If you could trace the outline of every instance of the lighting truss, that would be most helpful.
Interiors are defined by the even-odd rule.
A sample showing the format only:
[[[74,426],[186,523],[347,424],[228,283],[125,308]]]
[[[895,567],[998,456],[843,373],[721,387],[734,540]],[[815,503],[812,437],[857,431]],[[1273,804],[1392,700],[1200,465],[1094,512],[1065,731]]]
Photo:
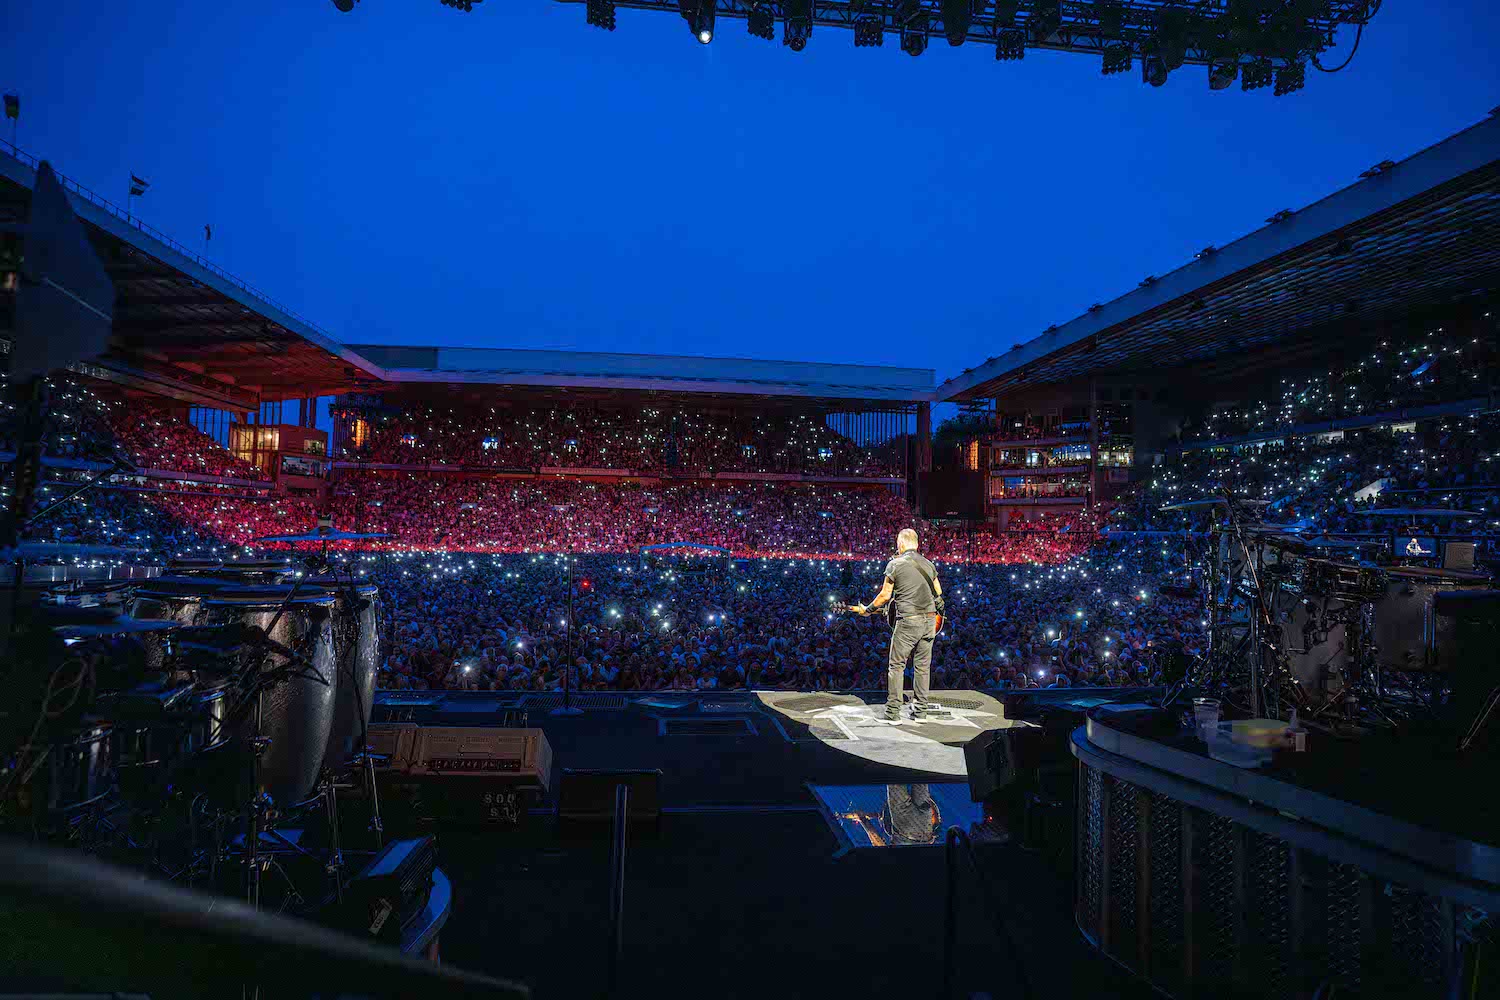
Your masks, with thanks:
[[[1298,15],[1294,4],[1247,4],[1224,0],[1206,0],[1189,8],[1174,0],[992,0],[955,7],[951,0],[917,0],[927,19],[926,35],[940,33],[953,40],[994,44],[997,60],[1023,59],[1026,48],[1089,53],[1102,60],[1110,49],[1112,66],[1121,58],[1120,45],[1134,57],[1157,53],[1169,71],[1182,64],[1223,65],[1209,80],[1227,88],[1237,65],[1244,90],[1270,85],[1282,74],[1288,88],[1304,77],[1299,64],[1335,45],[1339,28],[1366,24],[1378,7],[1365,0],[1328,0],[1305,7],[1313,13]],[[783,23],[783,42],[796,51],[806,46],[814,25],[853,30],[873,19],[884,21],[884,14],[868,0],[702,0],[713,4],[719,17],[756,19],[751,31],[762,37],[767,17]],[[615,7],[679,12],[678,0],[615,0]],[[968,22],[963,33],[943,16],[945,10]],[[860,29],[866,44],[874,44],[868,27]]]

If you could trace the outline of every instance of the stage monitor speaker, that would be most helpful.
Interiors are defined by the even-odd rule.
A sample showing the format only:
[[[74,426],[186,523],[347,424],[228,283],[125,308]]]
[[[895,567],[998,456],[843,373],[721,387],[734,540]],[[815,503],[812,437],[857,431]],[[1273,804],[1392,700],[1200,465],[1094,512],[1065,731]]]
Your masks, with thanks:
[[[1047,733],[1042,728],[1026,725],[1016,725],[1008,728],[991,730],[982,733],[963,746],[972,802],[985,802],[997,793],[1018,785],[1024,787],[1033,782],[1037,770],[1045,762],[1044,743]]]
[[[622,783],[629,788],[628,816],[632,832],[646,831],[654,832],[660,823],[660,781],[662,772],[658,769],[563,769],[558,787],[557,813],[560,824],[577,825],[599,825],[607,828],[614,818],[615,788]]]

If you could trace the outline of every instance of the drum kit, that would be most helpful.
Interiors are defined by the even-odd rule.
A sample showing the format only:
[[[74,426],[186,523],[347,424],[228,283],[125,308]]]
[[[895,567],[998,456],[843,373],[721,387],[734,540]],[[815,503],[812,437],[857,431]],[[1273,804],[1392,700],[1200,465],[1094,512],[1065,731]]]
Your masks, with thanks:
[[[288,873],[292,857],[328,883],[315,894],[319,903],[341,897],[345,876],[337,811],[341,798],[367,812],[372,851],[381,847],[382,828],[368,733],[381,654],[382,609],[377,588],[316,558],[301,566],[282,561],[184,560],[171,564],[164,575],[127,583],[71,583],[29,594],[11,628],[11,690],[37,690],[41,698],[0,715],[0,827],[73,843],[127,863],[137,862],[177,881],[243,892],[253,905],[262,905],[263,875],[272,870],[285,875],[281,908],[310,901]]]
[[[1457,590],[1489,590],[1487,575],[1465,570],[1393,564],[1388,540],[1295,534],[1288,526],[1263,523],[1263,504],[1227,496],[1176,504],[1166,510],[1207,509],[1212,513],[1206,569],[1206,609],[1209,622],[1208,651],[1191,666],[1183,685],[1210,690],[1237,702],[1254,717],[1284,717],[1295,708],[1303,719],[1335,726],[1393,725],[1437,703],[1446,678],[1457,666],[1459,641],[1455,621],[1438,613],[1437,594]]]

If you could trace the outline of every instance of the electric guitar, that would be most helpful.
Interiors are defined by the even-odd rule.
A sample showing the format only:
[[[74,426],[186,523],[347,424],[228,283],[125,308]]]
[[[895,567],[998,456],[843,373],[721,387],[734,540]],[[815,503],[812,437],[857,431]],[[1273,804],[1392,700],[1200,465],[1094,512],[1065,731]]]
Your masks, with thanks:
[[[888,625],[894,628],[896,623],[895,603],[894,600],[887,602],[883,609],[873,610],[866,609],[861,612],[859,605],[844,604],[839,606],[839,610],[864,617],[868,617],[875,614],[882,614],[885,618]],[[935,614],[935,630],[937,634],[941,634],[946,622],[946,616],[942,614]]]

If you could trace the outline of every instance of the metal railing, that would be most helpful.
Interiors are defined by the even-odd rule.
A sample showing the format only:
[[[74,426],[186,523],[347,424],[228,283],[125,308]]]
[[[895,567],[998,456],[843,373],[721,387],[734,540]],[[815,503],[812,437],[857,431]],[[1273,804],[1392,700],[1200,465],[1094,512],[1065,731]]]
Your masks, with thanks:
[[[299,314],[288,306],[251,285],[92,190],[59,172],[53,171],[65,189],[122,222],[149,236],[263,304],[271,307],[333,342],[338,343],[331,333]],[[0,138],[0,150],[35,171],[40,166],[41,159]]]

